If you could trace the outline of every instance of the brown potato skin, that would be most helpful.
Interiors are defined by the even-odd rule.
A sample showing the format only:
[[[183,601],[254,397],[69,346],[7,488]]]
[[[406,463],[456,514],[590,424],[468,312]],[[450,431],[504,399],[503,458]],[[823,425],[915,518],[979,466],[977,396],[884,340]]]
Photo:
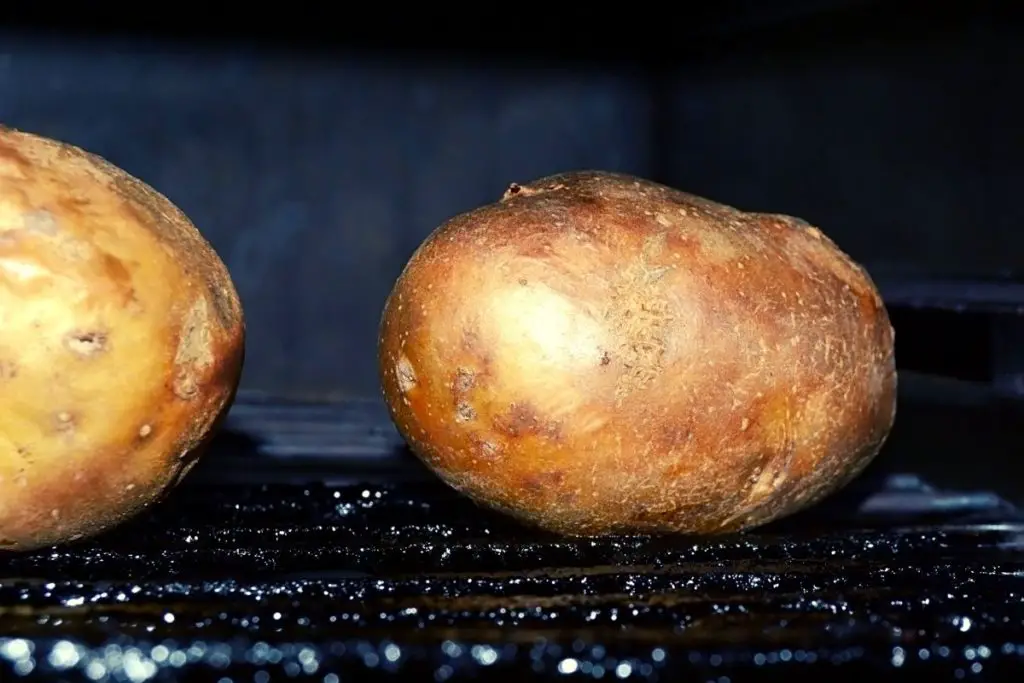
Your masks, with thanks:
[[[789,216],[748,213],[631,176],[592,171],[557,175],[510,187],[501,201],[455,217],[436,230],[412,256],[385,304],[380,331],[379,362],[384,395],[395,424],[414,452],[448,484],[477,501],[543,529],[569,535],[641,533],[715,534],[753,528],[813,504],[853,479],[881,449],[895,418],[894,334],[880,296],[868,275],[817,229]]]
[[[234,396],[244,361],[244,321],[240,302],[225,266],[187,217],[161,194],[102,159],[73,146],[0,127],[0,311],[3,333],[0,343],[0,550],[24,551],[89,537],[132,517],[180,481],[194,464]]]

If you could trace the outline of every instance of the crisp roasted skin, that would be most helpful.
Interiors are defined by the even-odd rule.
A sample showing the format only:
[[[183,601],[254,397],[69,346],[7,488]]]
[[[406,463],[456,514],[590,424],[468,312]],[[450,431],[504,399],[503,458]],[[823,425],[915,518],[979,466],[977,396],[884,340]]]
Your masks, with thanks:
[[[396,425],[414,452],[446,482],[469,497],[544,529],[565,534],[668,533],[714,534],[752,528],[804,508],[846,484],[878,453],[894,422],[896,382],[892,328],[877,290],[867,274],[816,228],[793,217],[745,212],[631,176],[578,171],[511,186],[500,201],[455,217],[436,230],[413,255],[385,305],[380,332],[379,361],[384,395]]]
[[[176,484],[192,466],[234,396],[243,363],[244,321],[239,299],[224,264],[183,213],[156,191],[105,161],[78,148],[22,132],[0,129],[0,372],[0,550],[27,550],[88,537],[130,518]]]

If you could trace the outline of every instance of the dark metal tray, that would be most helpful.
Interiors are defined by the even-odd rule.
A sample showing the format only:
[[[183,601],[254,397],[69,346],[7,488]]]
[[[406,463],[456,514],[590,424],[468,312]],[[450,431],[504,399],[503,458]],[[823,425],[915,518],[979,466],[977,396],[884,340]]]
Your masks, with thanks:
[[[425,476],[399,448],[371,402],[335,407],[290,407],[247,397],[236,409],[229,431],[210,455],[211,465],[149,514],[93,542],[31,554],[0,556],[0,680],[149,681],[367,680],[408,675],[411,680],[512,679],[572,676],[585,680],[757,681],[781,675],[794,681],[846,673],[875,680],[1020,680],[1024,668],[1024,516],[995,494],[936,491],[913,475],[869,479],[829,504],[757,533],[709,540],[674,538],[559,539],[533,532],[481,509]],[[319,477],[280,463],[306,457],[331,443],[357,464],[333,483],[301,483]],[[248,473],[266,477],[277,462],[280,483],[217,479],[249,457]]]

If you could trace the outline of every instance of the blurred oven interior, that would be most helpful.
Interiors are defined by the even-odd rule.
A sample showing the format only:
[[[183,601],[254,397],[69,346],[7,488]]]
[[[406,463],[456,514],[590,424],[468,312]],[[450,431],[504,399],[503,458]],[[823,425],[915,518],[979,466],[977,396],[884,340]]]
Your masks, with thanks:
[[[563,540],[516,545],[527,532],[447,497],[405,449],[382,408],[375,359],[380,307],[408,257],[429,232],[450,216],[494,200],[512,182],[583,168],[625,171],[745,209],[795,214],[818,226],[867,268],[883,292],[896,333],[900,369],[898,420],[886,448],[857,484],[862,488],[904,486],[924,517],[965,513],[1000,539],[981,541],[978,528],[933,552],[899,590],[942,591],[930,572],[944,561],[1024,575],[1021,556],[997,554],[1022,545],[1011,521],[1024,503],[1024,177],[1023,35],[1010,2],[721,2],[691,12],[676,46],[659,53],[582,47],[421,49],[297,37],[77,31],[52,26],[8,27],[0,33],[0,123],[81,145],[147,181],[186,211],[227,264],[241,294],[249,327],[243,389],[218,443],[180,489],[149,516],[86,545],[48,554],[0,558],[0,674],[39,680],[276,680],[278,676],[324,681],[413,673],[418,681],[478,676],[574,675],[675,680],[667,661],[701,670],[694,680],[759,680],[769,662],[798,675],[816,660],[796,656],[878,614],[907,633],[911,623],[923,634],[919,643],[895,645],[893,630],[862,632],[864,652],[879,652],[878,676],[929,667],[936,681],[1018,672],[1024,652],[1007,633],[1023,632],[1022,586],[974,576],[975,631],[963,627],[967,608],[958,603],[941,613],[906,607],[908,625],[866,588],[800,588],[865,603],[863,614],[807,618],[789,645],[763,624],[739,626],[695,598],[659,606],[648,594],[678,595],[681,588],[633,569],[639,593],[550,583],[519,595],[493,571],[533,576],[553,566],[659,565],[682,551],[667,541],[642,549],[625,541],[586,551]],[[410,579],[417,571],[489,572],[458,597]],[[730,583],[695,589],[708,603],[751,600],[776,621],[798,618]],[[73,596],[94,595],[96,605],[116,604],[119,590],[137,610],[90,613]],[[621,617],[636,627],[635,638],[607,612],[646,600],[644,616]],[[519,550],[519,564],[482,549],[488,533]],[[728,656],[713,649],[751,644],[750,663],[727,670]],[[567,626],[511,616],[545,603]],[[822,519],[815,511],[795,519],[781,535]],[[1009,631],[979,631],[983,611]],[[381,577],[395,583],[387,596],[365,586]],[[703,548],[707,566],[734,561]],[[922,648],[947,648],[945,659],[919,656]],[[436,625],[408,615],[436,610]],[[849,654],[847,664],[868,667],[867,658]]]

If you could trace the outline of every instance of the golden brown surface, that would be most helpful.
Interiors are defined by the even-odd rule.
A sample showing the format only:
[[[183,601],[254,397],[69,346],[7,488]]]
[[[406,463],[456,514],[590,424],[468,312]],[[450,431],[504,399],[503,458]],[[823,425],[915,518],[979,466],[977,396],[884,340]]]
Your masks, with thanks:
[[[567,173],[509,189],[501,201],[455,217],[432,234],[410,260],[385,305],[380,335],[379,358],[384,394],[397,427],[415,452],[446,482],[471,497],[538,526],[568,534],[644,532],[716,533],[751,528],[808,506],[847,483],[873,458],[889,433],[895,414],[893,332],[879,295],[868,276],[817,229],[788,216],[747,213],[633,177],[596,172]]]
[[[103,160],[75,147],[0,127],[0,424],[0,549],[24,550],[89,536],[129,518],[175,484],[194,465],[203,444],[234,396],[243,360],[244,324],[238,297],[223,263],[184,215],[162,195]]]

